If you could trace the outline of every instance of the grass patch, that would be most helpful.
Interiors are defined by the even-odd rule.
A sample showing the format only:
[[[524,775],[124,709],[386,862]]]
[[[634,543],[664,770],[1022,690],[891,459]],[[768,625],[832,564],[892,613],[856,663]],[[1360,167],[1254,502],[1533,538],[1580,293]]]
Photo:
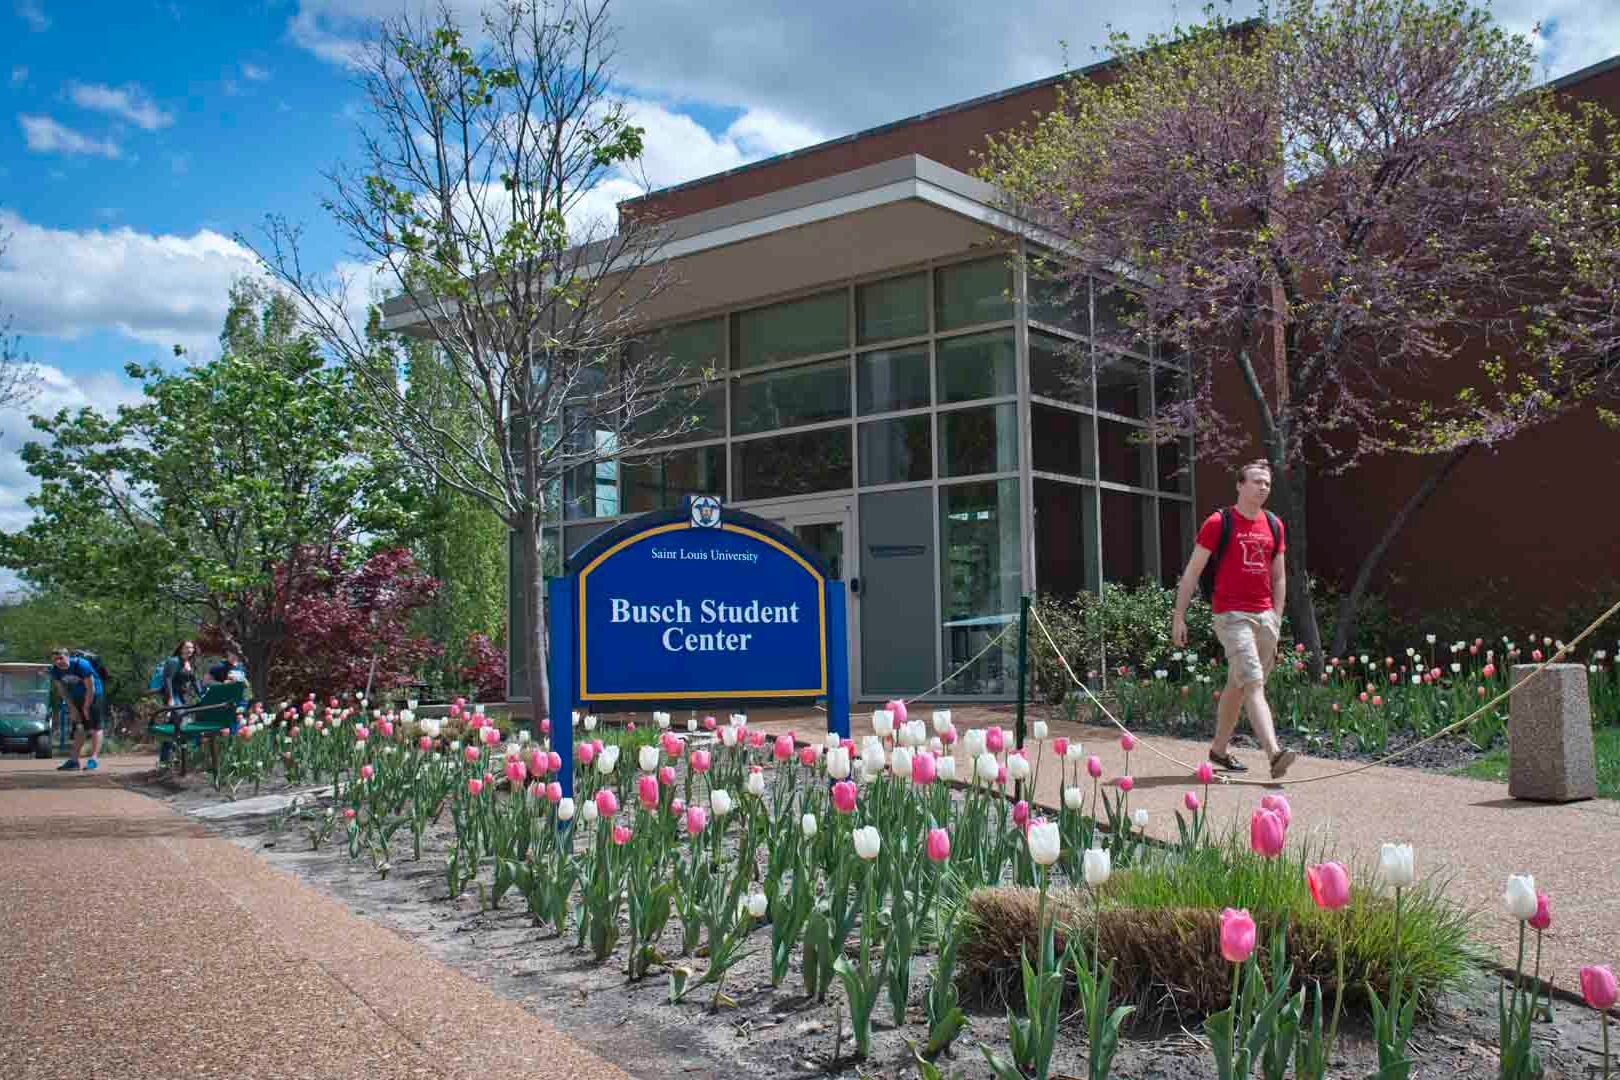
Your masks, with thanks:
[[[1606,725],[1594,727],[1594,748],[1598,797],[1620,800],[1620,727]],[[1455,771],[1457,775],[1497,782],[1507,782],[1509,761],[1507,748],[1498,748]]]
[[[1396,953],[1393,899],[1353,866],[1353,902],[1339,914],[1316,908],[1304,879],[1304,864],[1325,859],[1324,853],[1297,851],[1276,861],[1259,859],[1236,834],[1188,853],[1170,849],[1147,856],[1136,868],[1118,872],[1100,892],[1100,909],[1095,912],[1090,897],[1072,889],[1054,890],[1048,900],[1048,914],[1056,920],[1059,952],[1066,934],[1079,932],[1089,950],[1093,932],[1099,933],[1103,959],[1114,959],[1116,998],[1143,1008],[1143,1018],[1170,1013],[1199,1016],[1226,1006],[1231,970],[1218,949],[1218,914],[1223,907],[1248,908],[1261,928],[1263,957],[1271,933],[1285,921],[1296,986],[1320,979],[1325,995],[1333,992],[1340,924],[1344,932],[1347,1001],[1364,1003],[1367,982],[1382,994],[1387,990]],[[1033,889],[999,888],[974,891],[964,905],[958,981],[965,1002],[992,1008],[1021,1005],[1020,949],[1036,949],[1036,894]],[[1445,882],[1430,879],[1405,892],[1399,954],[1424,1000],[1462,985],[1470,968],[1484,961],[1482,952],[1472,943],[1470,914],[1444,898]]]

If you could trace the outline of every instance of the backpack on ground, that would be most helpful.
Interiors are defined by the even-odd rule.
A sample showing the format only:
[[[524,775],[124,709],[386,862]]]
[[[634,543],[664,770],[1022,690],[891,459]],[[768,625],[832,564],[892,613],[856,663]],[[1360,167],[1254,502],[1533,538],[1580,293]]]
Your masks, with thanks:
[[[74,649],[70,653],[71,657],[83,660],[89,665],[101,681],[104,688],[111,682],[112,677],[99,655],[91,651]]]
[[[1200,577],[1199,586],[1199,593],[1205,601],[1212,601],[1215,585],[1216,572],[1233,531],[1233,509],[1229,507],[1221,509],[1221,528],[1218,542]],[[1274,545],[1281,543],[1281,525],[1279,519],[1268,509],[1264,513],[1272,534]]]

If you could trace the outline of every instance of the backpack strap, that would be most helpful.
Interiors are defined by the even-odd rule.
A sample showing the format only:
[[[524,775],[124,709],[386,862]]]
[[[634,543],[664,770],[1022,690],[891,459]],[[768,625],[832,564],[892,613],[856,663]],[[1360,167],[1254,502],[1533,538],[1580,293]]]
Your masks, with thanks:
[[[1282,529],[1280,521],[1275,514],[1268,510],[1264,510],[1269,525],[1274,543],[1274,550],[1282,543]]]
[[[1217,546],[1212,556],[1212,563],[1218,568],[1222,557],[1229,543],[1233,529],[1232,512],[1230,507],[1221,508],[1221,528]]]

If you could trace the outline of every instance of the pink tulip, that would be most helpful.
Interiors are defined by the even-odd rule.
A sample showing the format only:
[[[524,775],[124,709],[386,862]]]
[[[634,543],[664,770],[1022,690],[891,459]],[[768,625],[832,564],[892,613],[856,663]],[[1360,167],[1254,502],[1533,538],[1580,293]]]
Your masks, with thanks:
[[[617,824],[613,826],[611,836],[612,840],[615,845],[622,846],[628,843],[632,836],[632,830],[627,826],[623,824]]]
[[[1550,925],[1551,921],[1550,898],[1545,892],[1538,890],[1536,895],[1537,906],[1535,914],[1527,920],[1529,927],[1539,931],[1545,931]]]
[[[520,786],[526,781],[527,769],[524,763],[519,759],[515,757],[506,763],[505,772],[507,778],[512,784]]]
[[[906,703],[898,698],[887,702],[884,707],[892,713],[895,726],[897,730],[907,722],[907,710]]]
[[[543,776],[548,770],[550,760],[544,751],[537,749],[530,751],[528,764],[529,772],[535,776]]]
[[[817,756],[814,746],[807,746],[800,749],[798,756],[800,764],[805,767],[812,767],[816,764]]]
[[[364,764],[360,770],[360,775],[363,780],[371,780],[375,774],[375,768],[370,764]]]
[[[353,807],[344,809],[344,818],[351,821],[355,819],[357,815],[357,811]]]
[[[937,777],[937,766],[935,756],[929,751],[920,751],[913,756],[911,780],[914,784],[925,785],[933,783]]]
[[[1494,677],[1496,669],[1494,664],[1488,662],[1482,669],[1482,675],[1486,678],[1490,678]]]
[[[709,732],[715,731],[717,724],[714,716],[710,715],[704,717],[702,721],[702,725],[705,730]]]
[[[538,800],[544,797],[545,791],[545,784],[539,780],[532,780],[528,786],[527,793],[530,799],[534,800]]]
[[[356,739],[363,741],[369,739],[370,735],[369,729],[364,725],[358,725],[355,730]]]
[[[394,725],[389,720],[383,719],[379,725],[379,732],[386,738],[391,738],[394,733]]]
[[[585,742],[580,744],[577,755],[582,765],[589,767],[594,760],[597,751],[595,745],[591,742]]]
[[[1192,791],[1188,791],[1184,793],[1184,804],[1187,810],[1195,814],[1199,811],[1201,804],[1197,793]]]
[[[703,806],[696,805],[686,808],[685,823],[688,834],[695,837],[703,832],[708,822],[707,810]]]
[[[628,721],[626,724],[626,730],[629,732],[634,732],[636,729],[636,725],[634,721]]]
[[[682,798],[677,797],[672,800],[670,809],[673,817],[680,818],[684,816],[686,809],[686,804]]]
[[[562,762],[559,752],[552,751],[548,753],[548,763],[549,767],[547,771],[554,772],[561,770],[562,766]]]
[[[1282,819],[1274,811],[1262,808],[1257,810],[1252,814],[1250,836],[1251,850],[1265,858],[1275,857],[1281,853],[1286,841],[1286,827]]]
[[[1350,898],[1350,878],[1347,870],[1342,863],[1330,861],[1306,867],[1307,883],[1313,899],[1317,906],[1325,910],[1338,910],[1346,905]]]
[[[1128,732],[1121,734],[1119,743],[1123,751],[1130,752],[1136,748],[1137,740],[1135,736]]]
[[[764,746],[767,736],[764,731],[753,731],[748,733],[747,740],[749,747],[753,749],[760,749]]]
[[[466,698],[463,696],[457,696],[453,702],[454,706],[458,708],[464,708],[466,704]],[[333,703],[336,704],[335,700]]]
[[[561,782],[554,781],[546,783],[545,790],[545,796],[548,801],[554,804],[559,802],[563,797]]]
[[[1030,816],[1030,807],[1028,802],[1024,800],[1020,800],[1013,806],[1012,817],[1015,825],[1022,828],[1028,824]]]
[[[1099,757],[1095,755],[1092,755],[1087,757],[1086,766],[1088,774],[1094,779],[1099,778],[1102,774],[1103,768],[1102,763]]]
[[[1219,918],[1219,938],[1221,955],[1230,963],[1244,963],[1253,952],[1256,941],[1256,926],[1247,910],[1236,910],[1228,908],[1222,911]]]
[[[996,781],[997,786],[1005,786],[1007,782],[1007,769],[1005,765],[1000,765],[998,769]]]
[[[1195,772],[1196,779],[1202,784],[1208,785],[1214,781],[1214,771],[1212,765],[1206,761],[1199,763]]]
[[[834,784],[832,790],[832,803],[839,812],[850,813],[856,808],[857,798],[857,790],[855,784],[846,780]]]
[[[794,746],[792,737],[787,735],[778,735],[774,741],[773,746],[773,756],[777,761],[786,762],[793,756]]]
[[[1053,739],[1052,744],[1053,753],[1060,758],[1065,756],[1068,749],[1069,741],[1066,737],[1058,736]]]
[[[700,774],[707,773],[711,767],[712,759],[710,752],[706,750],[695,750],[690,754],[689,762],[691,769],[695,772]]]
[[[638,778],[638,800],[643,807],[649,810],[655,809],[659,799],[659,783],[656,777],[644,774]]]
[[[673,786],[676,779],[676,772],[673,766],[666,765],[660,767],[657,773],[658,781],[661,785],[668,786]]]
[[[452,704],[449,708],[448,715],[451,718],[460,718],[462,710],[459,705]]]
[[[1600,1011],[1606,1011],[1614,1006],[1620,995],[1620,987],[1617,987],[1616,977],[1607,965],[1582,966],[1579,973],[1579,980],[1583,997],[1589,1006]]]
[[[1285,828],[1291,825],[1291,808],[1285,797],[1281,794],[1267,794],[1262,797],[1260,805],[1264,808],[1272,811],[1280,817]]]
[[[608,788],[602,788],[595,794],[595,801],[599,814],[604,818],[610,818],[617,813],[620,808],[620,804],[614,791]]]
[[[926,844],[926,852],[929,859],[936,862],[946,861],[950,855],[951,846],[949,833],[943,828],[934,828],[928,832]]]
[[[1128,793],[1134,788],[1134,781],[1132,777],[1128,775],[1122,775],[1114,781],[1115,786],[1120,790]]]
[[[1533,649],[1531,655],[1531,659],[1535,662],[1541,662],[1543,658],[1543,652],[1539,649]]]
[[[482,781],[477,778],[470,778],[467,783],[467,789],[470,795],[477,796],[482,792],[483,786]]]
[[[1005,747],[1005,736],[1002,730],[997,726],[992,726],[986,732],[985,742],[987,750],[992,753],[1002,753]]]
[[[954,726],[947,728],[941,738],[944,744],[948,746],[953,744],[957,741],[958,735]]]
[[[681,739],[671,732],[665,731],[660,738],[661,748],[666,756],[677,759],[681,754],[683,745]]]
[[[464,760],[468,763],[475,763],[479,761],[481,757],[481,752],[478,747],[469,745],[463,748],[463,752]]]
[[[1371,700],[1372,705],[1381,707],[1383,703],[1381,696],[1375,695]]]
[[[492,774],[486,771],[482,779],[485,788],[492,792],[493,792],[494,778]]]
[[[551,722],[549,718],[542,718],[540,726],[541,734],[548,737],[551,733]]]
[[[424,735],[419,737],[418,744],[419,750],[425,753],[431,751],[433,746],[433,740],[428,736]]]

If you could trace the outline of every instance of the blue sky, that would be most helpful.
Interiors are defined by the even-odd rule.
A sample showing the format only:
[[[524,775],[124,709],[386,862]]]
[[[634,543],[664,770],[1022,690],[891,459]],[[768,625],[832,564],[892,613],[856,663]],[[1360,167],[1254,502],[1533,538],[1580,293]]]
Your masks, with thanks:
[[[401,0],[0,0],[0,230],[11,242],[0,262],[0,313],[9,313],[41,375],[37,409],[116,404],[138,392],[120,373],[125,361],[165,358],[175,343],[205,354],[214,347],[230,281],[253,267],[234,235],[255,236],[266,213],[283,214],[306,227],[306,257],[317,266],[338,266],[349,254],[320,207],[324,170],[353,157],[362,98],[347,64],[378,18],[400,13]],[[850,0],[616,0],[620,86],[647,134],[646,179],[657,188],[1059,72],[1065,62],[1090,63],[1111,24],[1139,36],[1198,14],[1199,0],[1026,0],[1013,15],[979,0],[896,0],[878,5]],[[1557,76],[1620,52],[1620,4],[1610,0],[1500,0],[1493,9],[1508,28],[1525,33],[1539,20],[1544,75]],[[28,519],[23,498],[32,486],[16,458],[27,422],[15,413],[0,413],[0,529],[16,529]],[[449,0],[457,12],[476,15],[479,0]],[[1233,13],[1244,15],[1254,0],[1238,0]],[[636,190],[626,177],[611,194]]]

